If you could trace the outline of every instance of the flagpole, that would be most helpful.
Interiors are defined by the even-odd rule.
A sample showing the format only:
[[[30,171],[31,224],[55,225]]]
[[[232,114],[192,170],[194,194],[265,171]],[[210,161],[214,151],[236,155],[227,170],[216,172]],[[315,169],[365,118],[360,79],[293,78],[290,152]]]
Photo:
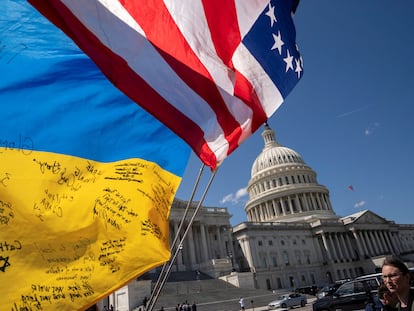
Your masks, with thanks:
[[[168,263],[163,266],[164,273],[163,277],[159,276],[157,283],[158,284],[152,293],[149,302],[148,306],[147,311],[152,311],[163,287],[165,284],[169,276],[174,262],[179,253],[182,249],[182,244],[186,237],[193,223],[196,216],[200,209],[210,187],[216,175],[218,169],[213,171],[209,181],[199,202],[184,232],[181,240],[178,247],[175,250],[172,257]],[[173,243],[178,240],[179,234],[184,224],[184,218],[183,216],[179,229],[176,234],[176,238],[175,238]],[[188,208],[193,199],[197,186],[194,187],[191,199],[186,207]],[[164,270],[164,266],[168,267]],[[202,170],[200,170],[200,177]],[[198,185],[199,178],[197,182]],[[173,247],[170,248],[173,250]]]
[[[202,175],[205,167],[205,163],[202,163],[195,183],[193,188],[192,193],[188,202],[185,210],[183,215],[181,219],[175,236],[170,248],[171,253],[173,253],[174,249],[176,246],[177,241],[179,237],[179,234],[182,229],[185,219],[186,218],[189,211],[189,207],[191,206],[194,196],[199,184]],[[163,264],[162,268],[150,297],[148,301],[148,306],[152,306],[153,308],[155,302],[153,302],[154,298],[154,294],[158,292],[158,289],[165,274],[168,266],[171,259],[170,260]]]

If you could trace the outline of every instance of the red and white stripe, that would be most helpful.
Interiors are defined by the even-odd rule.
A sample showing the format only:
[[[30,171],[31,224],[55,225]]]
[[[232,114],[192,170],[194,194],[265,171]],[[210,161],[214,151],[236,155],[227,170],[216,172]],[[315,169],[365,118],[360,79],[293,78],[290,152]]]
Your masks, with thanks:
[[[78,45],[100,68],[113,83],[129,97],[152,114],[188,143],[204,163],[213,169],[221,162],[261,125],[284,101],[278,90],[247,49],[241,44],[241,40],[267,5],[269,0],[100,0],[29,0],[37,9],[70,36]]]

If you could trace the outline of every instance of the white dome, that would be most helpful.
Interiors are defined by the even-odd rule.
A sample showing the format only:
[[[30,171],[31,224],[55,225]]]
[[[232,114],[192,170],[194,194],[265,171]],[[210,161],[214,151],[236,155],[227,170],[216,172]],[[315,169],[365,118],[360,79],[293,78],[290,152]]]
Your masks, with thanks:
[[[264,140],[264,148],[253,163],[251,171],[251,178],[248,185],[247,190],[249,194],[249,198],[245,206],[245,210],[249,221],[258,222],[280,222],[311,221],[316,216],[320,219],[336,219],[340,218],[334,212],[331,205],[328,189],[317,182],[317,175],[315,171],[305,163],[300,154],[289,148],[280,145],[276,142],[274,131],[266,124],[262,136]]]
[[[253,163],[251,173],[252,177],[261,171],[266,170],[272,167],[277,166],[284,164],[305,164],[301,156],[295,151],[289,148],[279,145],[275,139],[274,131],[266,124],[265,129],[262,134],[265,142],[265,145],[262,151]]]

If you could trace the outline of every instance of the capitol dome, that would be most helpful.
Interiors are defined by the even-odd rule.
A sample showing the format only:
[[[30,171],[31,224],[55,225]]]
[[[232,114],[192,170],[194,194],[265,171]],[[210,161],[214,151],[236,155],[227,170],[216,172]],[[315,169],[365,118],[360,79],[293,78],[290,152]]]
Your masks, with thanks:
[[[261,153],[256,159],[253,164],[251,172],[252,177],[256,174],[262,171],[278,165],[297,163],[300,164],[305,164],[301,156],[295,151],[289,148],[279,145],[275,139],[274,131],[266,124],[264,132],[262,134],[263,139],[264,137],[265,145]]]
[[[262,136],[264,140],[264,148],[254,161],[251,171],[251,178],[248,185],[249,200],[246,204],[245,209],[248,220],[254,222],[277,222],[310,221],[316,217],[321,218],[338,218],[333,211],[329,197],[329,192],[327,188],[317,183],[317,174],[305,163],[300,154],[289,148],[282,146],[276,141],[274,131],[266,124]]]

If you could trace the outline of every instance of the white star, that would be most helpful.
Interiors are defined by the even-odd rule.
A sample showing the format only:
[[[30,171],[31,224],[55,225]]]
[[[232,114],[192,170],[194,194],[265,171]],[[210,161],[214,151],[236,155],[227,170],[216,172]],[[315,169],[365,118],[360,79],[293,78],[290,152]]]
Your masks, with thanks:
[[[274,12],[274,8],[276,8],[272,6],[270,2],[269,3],[269,7],[268,5],[269,10],[265,13],[270,19],[271,25],[272,28],[275,21],[276,22],[277,22]]]
[[[285,61],[286,65],[286,71],[287,73],[289,69],[292,69],[293,71],[293,56],[291,56],[289,50],[287,50],[287,57],[283,59]]]
[[[278,31],[278,35],[276,37],[276,35],[272,33],[273,39],[274,39],[274,43],[271,49],[271,50],[278,49],[280,56],[282,52],[282,47],[284,44],[283,40],[282,42],[280,31]]]
[[[300,59],[296,59],[295,61],[296,65],[296,69],[295,72],[297,73],[298,77],[299,78],[300,78],[302,70],[301,66],[301,62]]]

